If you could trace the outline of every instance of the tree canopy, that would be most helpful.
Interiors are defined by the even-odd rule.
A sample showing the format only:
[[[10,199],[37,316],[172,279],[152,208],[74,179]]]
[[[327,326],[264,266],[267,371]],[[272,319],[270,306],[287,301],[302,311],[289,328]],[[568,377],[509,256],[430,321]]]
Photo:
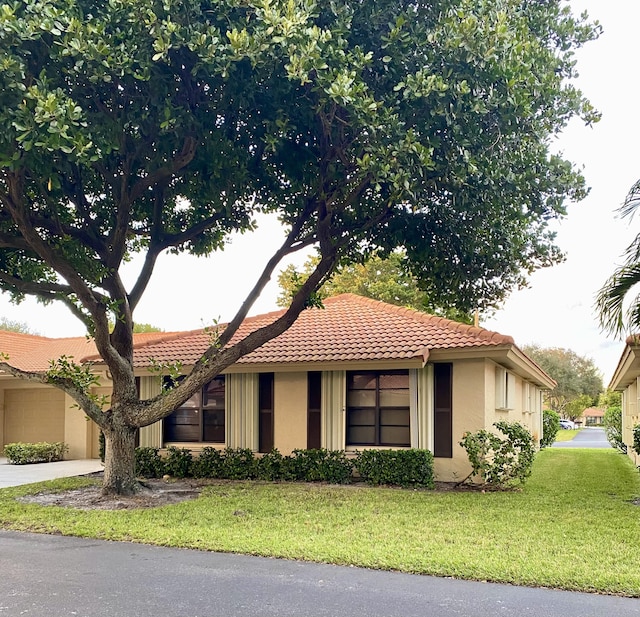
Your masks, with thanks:
[[[473,317],[451,308],[444,311],[432,303],[425,292],[421,290],[419,280],[405,267],[405,258],[402,252],[395,251],[385,257],[375,254],[365,261],[352,263],[338,266],[331,276],[318,291],[315,297],[319,302],[328,297],[344,293],[352,293],[396,305],[407,307],[467,323],[473,323]],[[280,307],[287,307],[295,292],[313,270],[318,262],[318,257],[310,257],[305,263],[300,273],[292,264],[280,272],[277,279],[281,290],[277,302]]]
[[[557,385],[547,396],[547,402],[551,408],[562,416],[574,420],[579,417],[584,410],[597,402],[599,396],[603,390],[602,377],[592,359],[581,356],[571,350],[562,348],[544,348],[534,345],[524,347],[523,351],[537,363],[556,381]]]
[[[598,119],[590,104],[574,86],[576,48],[596,37],[600,28],[573,16],[561,0],[440,0],[436,1],[370,0],[354,3],[305,0],[165,0],[22,0],[0,8],[0,288],[17,300],[32,294],[44,302],[61,301],[85,324],[113,378],[113,392],[108,410],[87,392],[88,376],[61,364],[45,374],[25,373],[4,362],[0,366],[14,375],[62,387],[103,430],[106,441],[105,490],[134,491],[133,448],[135,429],[163,418],[227,366],[289,327],[338,263],[402,246],[410,268],[434,303],[466,311],[495,305],[537,268],[551,265],[562,259],[547,223],[565,214],[565,201],[585,196],[584,178],[568,161],[550,151],[550,140],[576,115],[588,123]],[[181,384],[146,402],[138,399],[132,365],[133,315],[162,251],[203,255],[222,249],[229,232],[254,230],[257,211],[276,212],[287,231],[281,247],[270,259],[239,311]],[[231,346],[229,341],[284,256],[315,246],[320,260],[280,319]],[[120,267],[136,252],[145,257],[137,279],[127,288]]]

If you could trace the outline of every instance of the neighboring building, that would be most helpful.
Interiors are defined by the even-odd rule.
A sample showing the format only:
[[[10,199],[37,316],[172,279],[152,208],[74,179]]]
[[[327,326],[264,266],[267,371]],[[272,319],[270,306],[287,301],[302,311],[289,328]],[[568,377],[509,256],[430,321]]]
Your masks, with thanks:
[[[640,456],[633,449],[633,427],[640,422],[639,400],[640,396],[640,335],[631,335],[626,340],[626,344],[610,383],[609,388],[622,393],[622,438],[627,447],[627,453],[636,466],[640,465]]]
[[[320,447],[352,451],[368,448],[426,448],[434,452],[436,478],[447,481],[465,478],[470,469],[465,452],[458,444],[464,433],[490,427],[498,420],[518,421],[527,426],[537,441],[542,433],[542,391],[556,386],[552,379],[514,344],[513,338],[479,328],[349,294],[326,299],[324,309],[312,308],[304,311],[289,330],[233,364],[165,420],[140,430],[140,445],[162,448],[171,445],[197,450],[205,446],[246,448],[265,453],[275,447],[285,455],[296,449]],[[96,456],[98,432],[60,391],[0,376],[0,401],[5,400],[0,416],[0,446],[12,441],[65,440],[70,446],[70,457]],[[186,373],[211,342],[211,334],[200,331],[136,335],[134,365],[142,397],[149,398],[161,392],[161,378],[149,371],[150,363],[181,362]],[[102,385],[101,392],[109,393],[108,371],[93,358],[96,349],[84,339],[49,339],[0,333],[0,351],[7,349],[19,366],[25,357],[33,358],[32,371],[43,360],[63,354],[91,360]],[[247,318],[231,342],[275,320],[283,311]],[[15,355],[19,343],[28,352]],[[28,350],[37,348],[38,356],[31,356]]]
[[[578,423],[583,426],[595,426],[602,425],[605,411],[604,409],[593,407],[585,409],[581,415],[578,419]]]

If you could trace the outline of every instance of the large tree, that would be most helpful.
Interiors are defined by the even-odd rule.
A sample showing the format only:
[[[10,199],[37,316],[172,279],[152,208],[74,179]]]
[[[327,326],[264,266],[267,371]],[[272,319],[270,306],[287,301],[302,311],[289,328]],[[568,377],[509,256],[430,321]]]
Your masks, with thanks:
[[[596,403],[603,389],[602,376],[592,359],[581,356],[572,350],[561,348],[544,348],[537,345],[524,346],[523,351],[537,363],[556,381],[556,387],[547,394],[547,405],[562,416],[574,420],[578,418],[586,408]]]
[[[574,50],[597,35],[598,28],[572,15],[562,1],[498,0],[363,0],[358,3],[303,0],[108,0],[23,0],[3,5],[0,11],[0,288],[18,300],[26,295],[64,303],[85,324],[113,378],[110,407],[88,393],[89,371],[62,361],[43,374],[20,371],[4,360],[0,367],[16,376],[61,387],[102,430],[106,440],[104,492],[138,491],[133,469],[135,430],[163,418],[226,367],[290,326],[337,264],[379,250],[404,249],[411,268],[435,302],[468,310],[497,303],[535,268],[551,265],[561,259],[547,222],[565,214],[564,200],[584,197],[584,180],[568,161],[550,151],[550,141],[576,114],[588,123],[598,117],[570,80],[575,74]],[[139,401],[132,367],[134,314],[161,251],[188,252],[203,256],[222,248],[230,232],[253,230],[255,211],[277,212],[287,232],[281,246],[270,259],[240,309],[181,383],[151,400]],[[240,340],[229,342],[283,257],[314,245],[321,259],[280,319]],[[137,280],[127,289],[119,272],[133,252],[145,256]]]

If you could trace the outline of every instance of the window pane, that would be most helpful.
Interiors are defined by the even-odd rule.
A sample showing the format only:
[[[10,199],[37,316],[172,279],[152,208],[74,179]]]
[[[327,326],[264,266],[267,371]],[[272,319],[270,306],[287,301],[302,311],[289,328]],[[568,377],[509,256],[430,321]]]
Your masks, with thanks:
[[[225,415],[224,410],[206,410],[203,412],[204,428],[204,432],[203,439],[205,442],[224,443],[225,439]]]
[[[375,407],[376,403],[376,394],[375,390],[356,390],[348,392],[347,403],[348,407]]]
[[[404,426],[408,427],[410,423],[409,411],[406,409],[385,409],[380,411],[381,417],[380,421],[381,425],[392,426],[392,425],[399,426]]]
[[[376,373],[352,373],[348,375],[348,389],[371,389],[375,390],[376,386]]]
[[[218,409],[224,409],[225,403],[225,384],[224,377],[220,376],[208,383],[204,388],[204,397],[203,406],[210,408],[211,407]]]
[[[409,389],[403,389],[401,390],[380,390],[380,407],[409,407],[410,402]]]
[[[194,409],[200,407],[201,396],[200,392],[196,392],[193,396],[183,403],[181,407]]]
[[[353,426],[354,427],[349,427],[347,437],[347,443],[350,445],[375,445],[375,427]]]
[[[164,437],[166,441],[180,441],[191,442],[200,440],[200,434],[199,415],[198,410],[184,408],[180,408],[167,417],[164,422]]]
[[[375,426],[375,411],[371,409],[353,409],[349,410],[348,419],[348,424],[351,426]]]
[[[409,388],[409,376],[407,371],[402,373],[394,374],[381,374],[379,380],[381,390],[382,389],[386,389]]]
[[[408,426],[404,427],[382,426],[380,430],[380,439],[381,445],[400,446],[410,446],[410,432]]]

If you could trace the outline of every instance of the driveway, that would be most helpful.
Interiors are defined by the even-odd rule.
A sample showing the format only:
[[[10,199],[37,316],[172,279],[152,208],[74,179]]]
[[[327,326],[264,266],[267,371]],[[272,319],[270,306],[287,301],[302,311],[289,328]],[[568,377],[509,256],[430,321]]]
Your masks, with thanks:
[[[573,440],[561,442],[555,442],[552,447],[565,448],[612,448],[607,439],[604,428],[596,427],[586,427],[577,433]]]
[[[635,599],[467,581],[292,561],[66,537],[0,531],[0,615],[103,617],[247,617],[268,616],[291,617],[352,617],[356,615],[371,617],[597,617],[608,614],[617,617],[640,617],[640,601]]]
[[[67,460],[49,463],[40,463],[25,465],[10,465],[6,458],[0,457],[0,488],[4,488],[65,477],[82,475],[102,470],[101,460],[95,459],[89,459]],[[2,611],[0,606],[0,616]]]

